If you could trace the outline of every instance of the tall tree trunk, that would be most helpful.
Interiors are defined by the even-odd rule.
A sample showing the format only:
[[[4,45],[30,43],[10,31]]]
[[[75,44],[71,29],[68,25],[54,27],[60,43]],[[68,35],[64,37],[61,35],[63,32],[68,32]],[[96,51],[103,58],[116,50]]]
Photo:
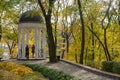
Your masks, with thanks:
[[[0,40],[1,42],[2,34],[2,30],[1,19],[1,15],[0,18]]]
[[[52,62],[56,62],[57,61],[56,56],[56,47],[53,35],[52,30],[51,21],[49,17],[46,18],[47,25],[46,23],[48,37],[48,43],[49,51],[49,55],[50,59],[49,57],[50,60],[48,61]]]
[[[56,47],[53,35],[52,30],[51,18],[52,14],[51,16],[52,12],[52,8],[54,5],[55,0],[49,0],[49,4],[48,11],[46,11],[41,1],[42,0],[38,0],[38,3],[41,8],[43,15],[45,19],[47,32],[48,38],[48,42],[49,56],[49,61],[52,62],[57,62],[56,55]]]
[[[67,34],[66,37],[66,52],[69,53],[69,38]]]
[[[94,34],[92,34],[92,58],[94,62]],[[93,23],[91,23],[91,28],[93,32]]]
[[[0,23],[0,40],[1,42],[2,34],[2,27]]]
[[[63,50],[62,53],[61,57],[63,60],[64,56],[65,50]],[[63,44],[64,42],[63,49],[65,46],[65,37],[63,40]]]
[[[82,31],[82,35],[81,39],[82,37],[81,46],[80,61],[79,60],[80,64],[83,64],[84,53],[85,41],[85,36],[84,23],[83,15],[82,10],[81,2],[82,1],[78,0],[78,4],[79,14],[82,26],[81,33]]]
[[[75,60],[77,64],[78,62],[78,57],[76,52],[75,54]]]
[[[108,61],[111,61],[110,53],[109,52],[107,44],[106,31],[106,29],[104,29],[104,40],[105,50],[108,57]]]
[[[10,45],[9,44],[8,42],[7,45],[9,50],[10,56],[12,53],[12,49]]]
[[[85,50],[85,65],[87,65],[87,61],[88,55],[88,46]]]

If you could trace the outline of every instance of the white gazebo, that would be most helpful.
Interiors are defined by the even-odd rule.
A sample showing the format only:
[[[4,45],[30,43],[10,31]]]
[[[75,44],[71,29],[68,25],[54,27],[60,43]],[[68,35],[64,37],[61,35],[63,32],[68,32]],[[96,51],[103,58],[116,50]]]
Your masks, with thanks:
[[[34,52],[34,57],[31,58],[30,56],[29,59],[41,59],[45,59],[46,55],[45,52],[46,54],[46,48],[45,50],[46,46],[46,32],[44,24],[42,24],[42,18],[39,13],[31,10],[32,11],[27,11],[21,15],[20,20],[19,18],[18,31],[18,59],[20,59],[25,60],[23,59],[27,59],[29,58],[26,58],[26,53],[27,51],[25,49],[27,44],[29,49],[30,48],[29,45],[30,35],[31,37],[30,32],[32,31],[30,31],[31,29],[35,31],[34,34],[34,42],[35,48],[34,50],[35,54]],[[30,54],[30,49],[29,52]]]

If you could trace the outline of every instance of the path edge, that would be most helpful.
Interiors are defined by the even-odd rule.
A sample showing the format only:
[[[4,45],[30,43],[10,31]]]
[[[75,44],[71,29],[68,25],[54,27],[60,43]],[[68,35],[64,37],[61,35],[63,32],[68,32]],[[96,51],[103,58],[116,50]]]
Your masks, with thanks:
[[[115,79],[120,80],[120,75],[111,73],[109,72],[102,71],[94,68],[88,67],[90,66],[85,66],[77,63],[73,63],[73,62],[67,60],[61,59],[61,61],[62,61],[69,64],[76,66],[89,72],[93,72],[91,73],[99,75],[113,79]]]

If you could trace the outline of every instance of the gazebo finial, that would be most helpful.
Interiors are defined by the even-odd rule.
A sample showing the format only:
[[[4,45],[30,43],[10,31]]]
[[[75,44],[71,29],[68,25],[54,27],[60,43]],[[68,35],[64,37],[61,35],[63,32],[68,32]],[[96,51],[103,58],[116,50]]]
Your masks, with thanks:
[[[29,1],[28,0],[26,5],[27,7],[27,11],[31,10],[30,5],[31,5]]]

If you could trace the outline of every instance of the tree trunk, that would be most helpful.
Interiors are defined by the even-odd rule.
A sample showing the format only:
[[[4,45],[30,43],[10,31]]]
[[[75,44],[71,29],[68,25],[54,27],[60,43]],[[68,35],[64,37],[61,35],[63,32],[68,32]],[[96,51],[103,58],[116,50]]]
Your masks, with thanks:
[[[57,62],[56,55],[56,47],[53,35],[52,31],[52,27],[51,22],[49,17],[47,17],[46,20],[47,23],[46,24],[48,37],[48,41],[49,53],[49,58],[50,56],[49,61],[52,62]]]
[[[1,42],[2,34],[2,26],[0,24],[0,40]]]
[[[81,43],[81,47],[80,60],[80,64],[83,64],[84,51],[85,43],[85,36],[84,23],[83,15],[82,10],[81,4],[80,0],[78,0],[78,2],[79,14],[82,26],[81,33],[82,31],[82,36],[81,34],[82,38],[81,36],[82,40]]]
[[[106,54],[107,54],[108,58],[108,59],[106,60],[111,61],[110,53],[109,52],[107,44],[106,31],[106,29],[104,29],[104,42]]]
[[[85,50],[85,65],[87,65],[87,61],[88,55],[88,46]]]
[[[7,45],[9,50],[10,56],[12,53],[12,49],[9,44],[8,42]]]
[[[78,60],[77,53],[75,53],[75,60],[77,64],[78,62]]]
[[[64,56],[65,50],[63,50],[62,53],[61,57],[63,60]],[[63,43],[65,43],[65,37],[63,40]],[[65,46],[66,45],[63,45],[63,49]]]
[[[54,5],[55,0],[49,0],[49,6],[47,12],[45,9],[41,1],[42,0],[38,0],[38,3],[41,8],[43,15],[45,19],[47,32],[48,38],[48,43],[49,57],[49,61],[52,62],[57,62],[56,53],[56,47],[53,35],[52,30],[51,18],[52,14],[51,16],[52,12],[52,9]]]
[[[0,40],[1,42],[2,34],[2,30],[1,19],[1,15],[0,18]]]
[[[94,34],[92,34],[92,58],[94,62]],[[91,28],[93,32],[93,23],[91,23]]]
[[[66,52],[69,53],[69,38],[67,34],[66,37]]]

